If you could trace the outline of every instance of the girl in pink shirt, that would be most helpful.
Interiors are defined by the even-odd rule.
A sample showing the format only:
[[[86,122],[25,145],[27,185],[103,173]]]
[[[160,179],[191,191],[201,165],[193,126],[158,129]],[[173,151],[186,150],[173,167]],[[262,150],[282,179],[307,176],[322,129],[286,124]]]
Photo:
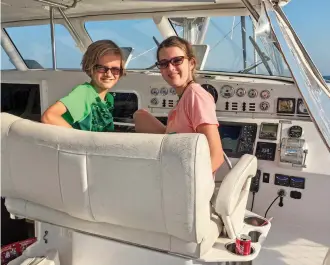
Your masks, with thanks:
[[[134,114],[135,126],[136,132],[147,133],[200,133],[206,136],[209,144],[212,166],[212,171],[215,172],[224,161],[223,152],[220,137],[218,130],[219,125],[216,116],[216,111],[214,99],[208,92],[195,82],[194,74],[196,66],[196,59],[193,53],[191,45],[185,40],[176,36],[172,36],[163,41],[158,48],[157,53],[157,59],[156,66],[159,68],[163,78],[169,85],[175,89],[179,99],[177,106],[172,109],[168,115],[168,119],[166,127],[146,110],[139,110]]]

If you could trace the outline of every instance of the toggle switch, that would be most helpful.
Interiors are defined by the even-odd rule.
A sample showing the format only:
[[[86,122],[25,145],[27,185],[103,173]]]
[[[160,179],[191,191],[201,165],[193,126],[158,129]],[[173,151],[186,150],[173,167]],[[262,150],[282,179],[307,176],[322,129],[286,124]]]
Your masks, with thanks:
[[[270,179],[270,174],[268,173],[263,173],[263,182],[265,183],[269,183]]]

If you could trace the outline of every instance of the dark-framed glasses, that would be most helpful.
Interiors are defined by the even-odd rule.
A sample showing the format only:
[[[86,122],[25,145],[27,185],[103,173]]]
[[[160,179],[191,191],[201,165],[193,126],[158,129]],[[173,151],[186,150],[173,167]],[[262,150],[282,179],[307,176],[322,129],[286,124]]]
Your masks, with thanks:
[[[164,69],[168,67],[168,66],[170,62],[173,66],[177,66],[182,64],[185,58],[186,59],[188,58],[184,56],[176,56],[178,57],[174,57],[169,60],[166,60],[166,59],[156,62],[156,66],[160,69]]]
[[[108,73],[109,69],[110,71],[113,75],[121,75],[123,70],[122,68],[116,67],[109,67],[111,68],[102,65],[96,64],[95,66],[95,70],[99,73]]]

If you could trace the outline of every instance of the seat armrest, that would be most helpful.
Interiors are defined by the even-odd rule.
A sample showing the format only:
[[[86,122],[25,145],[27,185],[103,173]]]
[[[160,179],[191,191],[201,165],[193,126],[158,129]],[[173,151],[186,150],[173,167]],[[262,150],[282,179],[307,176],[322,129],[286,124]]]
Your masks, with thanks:
[[[323,262],[323,265],[330,265],[330,247],[327,253]]]
[[[217,214],[220,215],[225,225],[226,230],[230,237],[234,237],[237,232],[238,227],[243,226],[244,214],[246,207],[249,191],[251,180],[251,178],[255,176],[257,169],[257,160],[255,156],[246,154],[240,158],[238,162],[230,171],[225,177],[219,188],[218,194],[215,194],[214,208]]]

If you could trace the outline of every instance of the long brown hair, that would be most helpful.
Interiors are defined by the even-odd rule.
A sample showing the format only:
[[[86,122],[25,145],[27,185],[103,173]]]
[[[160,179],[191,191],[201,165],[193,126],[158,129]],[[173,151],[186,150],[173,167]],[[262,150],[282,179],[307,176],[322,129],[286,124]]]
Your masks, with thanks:
[[[158,47],[157,52],[157,61],[159,61],[159,53],[162,48],[178,47],[179,48],[184,52],[186,57],[190,60],[194,60],[195,64],[195,66],[193,70],[192,71],[192,77],[195,82],[195,74],[197,62],[196,56],[195,56],[191,45],[189,42],[182,38],[177,36],[171,36],[163,41]]]
[[[82,65],[82,69],[87,75],[91,77],[92,74],[95,66],[100,58],[105,55],[108,54],[112,54],[119,55],[121,59],[121,63],[120,68],[122,69],[121,73],[120,77],[121,76],[125,75],[125,71],[124,67],[125,63],[123,59],[123,55],[121,50],[119,46],[117,44],[110,40],[99,40],[95,42],[94,42],[90,45],[88,47],[84,55],[81,63]]]

